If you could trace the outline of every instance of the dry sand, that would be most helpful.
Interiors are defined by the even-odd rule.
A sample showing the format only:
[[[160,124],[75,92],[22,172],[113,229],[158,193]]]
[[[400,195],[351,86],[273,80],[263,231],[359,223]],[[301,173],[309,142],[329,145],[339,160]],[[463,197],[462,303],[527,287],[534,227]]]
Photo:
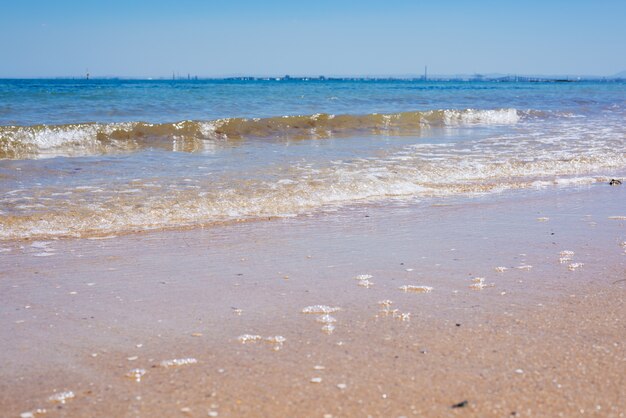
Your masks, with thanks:
[[[619,417],[626,415],[626,247],[626,221],[614,217],[626,216],[626,188],[598,185],[588,188],[510,193],[506,196],[414,204],[359,207],[316,216],[173,232],[158,232],[105,239],[0,243],[0,416],[15,417],[45,408],[45,417],[257,416],[262,417],[437,417],[580,416]],[[316,305],[342,308],[325,316],[302,313],[303,308]]]

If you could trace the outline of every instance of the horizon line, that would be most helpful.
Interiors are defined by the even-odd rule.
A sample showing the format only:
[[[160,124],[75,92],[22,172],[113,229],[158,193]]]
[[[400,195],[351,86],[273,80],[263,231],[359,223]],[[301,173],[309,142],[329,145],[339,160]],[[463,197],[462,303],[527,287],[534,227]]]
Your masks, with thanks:
[[[626,79],[623,71],[612,75],[599,75],[570,73],[560,74],[535,74],[513,73],[467,73],[445,74],[430,74],[426,77],[418,74],[397,74],[343,75],[332,74],[328,75],[319,74],[313,75],[290,74],[274,75],[263,75],[241,74],[208,76],[188,73],[185,75],[177,73],[168,76],[158,75],[153,76],[101,75],[94,76],[89,74],[75,75],[43,76],[0,76],[0,80],[111,80],[115,79],[122,80],[138,80],[153,81],[158,80],[181,81],[212,80],[244,79],[263,80],[287,80],[291,79],[298,80],[350,79],[357,80],[375,79],[402,80],[438,80],[442,81],[455,79],[460,80],[464,79],[471,80],[489,80],[517,78],[522,79],[543,79],[547,80],[560,79],[567,79],[572,81],[590,79]]]

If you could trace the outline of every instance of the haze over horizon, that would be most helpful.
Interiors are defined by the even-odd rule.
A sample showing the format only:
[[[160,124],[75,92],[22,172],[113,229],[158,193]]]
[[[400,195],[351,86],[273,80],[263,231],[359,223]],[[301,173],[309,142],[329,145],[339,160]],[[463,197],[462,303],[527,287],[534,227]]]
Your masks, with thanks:
[[[490,74],[612,76],[626,71],[626,27],[621,23],[626,15],[626,2],[601,0],[594,3],[558,0],[547,4],[532,0],[523,5],[482,0],[470,4],[457,0],[439,4],[391,0],[386,3],[348,0],[337,4],[329,0],[293,3],[275,0],[259,4],[249,0],[233,2],[216,1],[209,4],[196,0],[181,0],[176,2],[137,0],[131,4],[113,0],[104,5],[94,0],[62,0],[52,3],[39,0],[26,0],[5,5],[0,22],[0,52],[5,58],[0,66],[0,78],[79,77],[89,71],[93,77],[166,78],[173,73],[203,77],[303,75],[308,76],[420,76],[426,64],[430,74],[443,75],[466,74]]]

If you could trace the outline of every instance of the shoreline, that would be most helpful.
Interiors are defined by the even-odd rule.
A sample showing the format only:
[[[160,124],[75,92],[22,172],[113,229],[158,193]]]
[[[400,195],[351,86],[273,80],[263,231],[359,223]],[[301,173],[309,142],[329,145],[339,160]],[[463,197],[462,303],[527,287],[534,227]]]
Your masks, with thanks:
[[[625,416],[623,393],[624,326],[625,264],[626,221],[608,217],[623,216],[624,187],[592,186],[471,199],[450,206],[399,204],[348,207],[331,214],[174,231],[145,232],[102,240],[76,239],[53,240],[40,249],[25,241],[13,242],[0,257],[6,267],[0,272],[2,321],[0,409],[11,416],[45,407],[48,416],[206,416],[211,411],[223,416],[512,416],[570,416],[574,415]],[[324,333],[316,315],[302,314],[303,307],[320,304],[340,307],[332,334]],[[238,342],[239,335],[284,336],[285,343]],[[401,313],[411,313],[410,321],[384,311],[379,302],[388,298]],[[162,360],[193,357],[198,363],[174,367],[158,366]],[[75,394],[63,404],[53,404],[47,397],[66,390]],[[402,292],[401,286],[432,286],[429,293]],[[139,383],[125,375],[134,367],[146,370]],[[369,274],[370,288],[354,277]],[[572,251],[571,259],[560,262],[563,252]],[[487,285],[480,290],[469,287],[479,283]]]

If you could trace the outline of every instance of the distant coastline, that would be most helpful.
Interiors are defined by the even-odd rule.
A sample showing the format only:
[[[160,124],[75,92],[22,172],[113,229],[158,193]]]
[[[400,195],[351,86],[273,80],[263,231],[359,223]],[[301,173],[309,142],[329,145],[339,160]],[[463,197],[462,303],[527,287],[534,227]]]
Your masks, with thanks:
[[[101,81],[111,80],[148,81],[187,81],[191,82],[200,81],[278,81],[285,82],[320,81],[324,82],[331,81],[393,81],[422,82],[546,82],[554,83],[585,82],[617,82],[626,81],[626,71],[613,76],[557,75],[547,75],[479,74],[433,75],[427,77],[406,75],[394,76],[294,76],[287,75],[277,76],[241,76],[205,77],[193,75],[181,75],[153,77],[100,76],[89,76],[27,77],[0,77],[0,80],[68,80]]]

